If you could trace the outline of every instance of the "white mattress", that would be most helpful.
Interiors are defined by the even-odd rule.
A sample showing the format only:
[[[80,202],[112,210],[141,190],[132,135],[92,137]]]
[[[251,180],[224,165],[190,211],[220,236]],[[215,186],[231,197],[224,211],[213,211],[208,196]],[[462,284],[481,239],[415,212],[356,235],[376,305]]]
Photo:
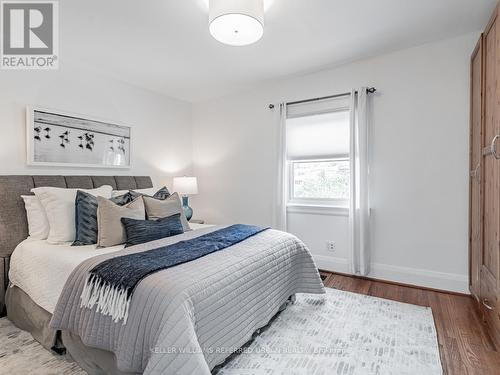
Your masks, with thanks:
[[[121,250],[124,245],[98,249],[96,245],[80,246],[73,246],[69,243],[56,245],[50,244],[45,240],[32,240],[28,238],[19,244],[12,254],[10,262],[9,279],[12,286],[17,286],[30,296],[35,303],[52,314],[66,282],[71,273],[81,262],[94,256]],[[194,230],[211,226],[209,225],[190,223],[190,227]]]

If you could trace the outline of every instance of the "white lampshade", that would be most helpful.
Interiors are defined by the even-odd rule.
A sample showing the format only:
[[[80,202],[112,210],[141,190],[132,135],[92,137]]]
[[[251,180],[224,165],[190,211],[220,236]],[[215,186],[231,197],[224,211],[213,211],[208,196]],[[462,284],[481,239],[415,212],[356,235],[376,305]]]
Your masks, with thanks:
[[[225,44],[236,46],[241,46],[251,44],[256,42],[263,36],[264,28],[264,7],[263,0],[209,0],[209,27],[211,35],[217,40]]]
[[[180,193],[178,194],[187,195],[193,195],[198,194],[197,178],[195,177],[174,177],[173,182],[173,187],[174,191]]]

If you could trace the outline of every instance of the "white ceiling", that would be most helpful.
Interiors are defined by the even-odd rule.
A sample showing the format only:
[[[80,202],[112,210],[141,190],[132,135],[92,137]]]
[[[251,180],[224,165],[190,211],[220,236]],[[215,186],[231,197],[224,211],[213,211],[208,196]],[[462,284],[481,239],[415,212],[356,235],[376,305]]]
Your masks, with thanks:
[[[61,66],[64,60],[83,63],[121,80],[178,98],[190,101],[200,101],[250,87],[265,80],[309,72],[374,55],[474,31],[483,28],[497,0],[266,0],[265,35],[257,44],[244,47],[232,47],[221,44],[211,37],[208,30],[208,0],[66,0],[60,2]]]

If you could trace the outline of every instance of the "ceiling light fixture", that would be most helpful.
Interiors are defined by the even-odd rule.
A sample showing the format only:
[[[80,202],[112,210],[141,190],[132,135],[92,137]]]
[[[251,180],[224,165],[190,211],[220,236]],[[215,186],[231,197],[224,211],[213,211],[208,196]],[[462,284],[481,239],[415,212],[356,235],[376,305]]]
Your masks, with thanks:
[[[251,44],[256,42],[263,36],[264,28],[264,7],[263,0],[209,0],[209,29],[212,36],[217,40],[222,43],[234,46],[242,46]]]

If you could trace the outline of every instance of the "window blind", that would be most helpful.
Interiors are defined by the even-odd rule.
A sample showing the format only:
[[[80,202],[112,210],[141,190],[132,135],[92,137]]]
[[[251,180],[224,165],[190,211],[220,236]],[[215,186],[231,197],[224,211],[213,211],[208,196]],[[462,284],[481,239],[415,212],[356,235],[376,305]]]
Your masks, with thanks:
[[[349,156],[349,143],[350,131],[349,127],[350,117],[350,113],[348,109],[345,109],[327,113],[314,114],[288,118],[286,123],[287,155],[287,160],[308,160],[331,159]]]

